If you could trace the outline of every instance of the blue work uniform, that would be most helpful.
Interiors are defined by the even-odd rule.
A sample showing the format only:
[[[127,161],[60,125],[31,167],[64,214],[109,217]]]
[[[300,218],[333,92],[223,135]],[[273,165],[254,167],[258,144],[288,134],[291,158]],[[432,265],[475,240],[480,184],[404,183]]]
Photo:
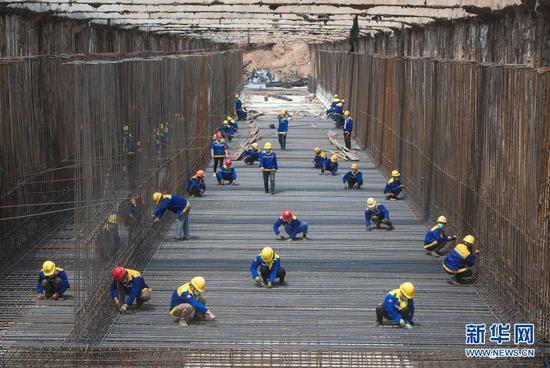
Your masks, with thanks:
[[[184,303],[190,304],[197,311],[204,314],[208,313],[208,308],[203,304],[196,299],[192,292],[190,283],[187,283],[182,285],[175,290],[172,295],[170,309],[170,314],[173,314],[177,306]]]
[[[234,120],[228,120],[229,124],[234,131],[237,131],[239,128],[238,123]]]
[[[365,212],[365,225],[368,227],[371,223],[371,219],[373,216],[377,216],[379,222],[384,219],[388,219],[389,221],[389,212],[384,205],[378,203],[377,207],[371,210],[366,209]]]
[[[424,245],[424,249],[432,248],[433,247],[438,244],[452,240],[452,238],[446,235],[443,228],[439,228],[438,225],[436,225],[430,229],[425,235]]]
[[[118,290],[119,284],[123,289],[125,294],[128,295],[127,299],[125,300],[125,304],[130,305],[134,302],[143,289],[148,288],[146,283],[140,272],[130,269],[126,269],[127,275],[127,280],[125,279],[119,283],[116,279],[113,279],[111,286],[111,294],[112,298],[119,298],[119,294]]]
[[[348,183],[348,184],[350,188],[354,186],[356,183],[360,188],[363,183],[362,173],[358,170],[354,171],[350,171],[346,173],[343,177],[343,183]]]
[[[224,140],[220,140],[216,139],[218,140],[213,141],[211,145],[211,149],[213,150],[213,156],[216,158],[225,157],[228,146]]]
[[[46,276],[42,270],[39,272],[38,281],[36,286],[36,290],[38,294],[43,294],[46,292],[42,286],[42,280],[52,280],[58,277],[61,279],[61,286],[55,291],[59,296],[63,296],[63,295],[70,286],[69,281],[67,275],[63,269],[56,267],[55,273],[51,276]]]
[[[234,129],[228,124],[225,124],[218,128],[218,131],[221,131],[224,135],[229,136],[233,136],[235,133]]]
[[[183,197],[176,195],[162,195],[159,205],[154,214],[155,218],[161,219],[167,209],[174,213],[179,217],[189,212],[190,208],[190,203]]]
[[[314,168],[318,168],[319,169],[323,167],[324,160],[326,159],[326,155],[323,151],[319,152],[321,153],[315,154],[313,162],[314,162]]]
[[[273,151],[269,152],[264,151],[260,154],[259,159],[259,166],[260,168],[264,168],[264,171],[273,171],[278,169],[277,161],[275,153]]]
[[[462,273],[475,264],[476,257],[472,252],[467,245],[461,243],[455,246],[454,250],[449,253],[443,262],[442,267],[449,273],[453,274]]]
[[[254,161],[259,159],[260,155],[260,151],[252,147],[245,150],[245,158],[249,156],[249,160]]]
[[[250,270],[251,274],[254,279],[259,276],[258,272],[258,268],[262,266],[268,267],[270,272],[269,273],[269,281],[273,284],[278,276],[279,271],[281,268],[280,263],[280,259],[279,255],[275,254],[274,260],[272,262],[268,263],[263,260],[259,254],[252,262],[250,266]]]
[[[303,233],[307,237],[308,226],[308,222],[298,220],[296,216],[293,216],[291,221],[284,221],[281,216],[273,226],[273,230],[276,235],[280,234],[279,228],[284,225],[285,232],[289,235],[290,239],[294,240],[299,233]]]
[[[278,121],[278,133],[281,134],[286,134],[288,131],[289,124],[288,119],[286,116],[282,116],[284,117],[280,117]]]
[[[398,195],[401,191],[401,184],[402,186],[400,179],[392,177],[387,183],[384,190],[384,194],[387,198],[389,196],[394,196]]]
[[[351,133],[353,129],[353,121],[350,116],[346,120],[345,118],[343,129],[344,132],[348,132]]]
[[[334,123],[341,124],[342,122],[344,110],[343,109],[343,104],[339,103],[337,104],[336,104],[331,115],[331,117]]]
[[[239,99],[238,98],[235,102],[235,111],[239,120],[246,120],[247,116],[247,112],[243,105],[242,101]]]
[[[403,295],[400,299],[399,295],[400,293],[400,289],[394,289],[388,293],[384,300],[383,307],[387,313],[395,323],[399,323],[403,316],[398,312],[408,307],[409,314],[404,320],[409,323],[412,322],[414,314],[414,304],[413,299],[408,299]]]
[[[206,186],[204,180],[201,178],[196,177],[198,176],[193,176],[188,182],[186,190],[190,193],[199,193],[206,190]]]
[[[338,162],[334,162],[330,159],[328,158],[323,161],[323,163],[322,172],[329,171],[332,175],[336,175],[336,174],[338,170]]]
[[[226,180],[228,181],[232,181],[236,180],[237,176],[236,171],[234,167],[226,167],[224,164],[216,173],[216,177],[218,181]]]

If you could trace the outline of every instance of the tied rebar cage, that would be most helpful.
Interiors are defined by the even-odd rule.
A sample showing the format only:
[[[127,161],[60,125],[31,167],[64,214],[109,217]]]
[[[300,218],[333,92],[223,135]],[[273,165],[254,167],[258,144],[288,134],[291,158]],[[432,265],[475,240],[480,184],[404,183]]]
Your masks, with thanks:
[[[479,293],[494,310],[500,319],[511,322],[533,322],[540,339],[548,341],[550,328],[550,274],[547,266],[550,262],[548,212],[550,204],[550,118],[547,108],[550,102],[550,73],[547,68],[438,60],[430,58],[402,58],[313,50],[316,93],[327,101],[330,94],[338,91],[346,100],[355,122],[355,139],[366,147],[376,163],[387,173],[396,168],[400,170],[407,189],[407,196],[423,219],[431,225],[437,216],[444,214],[449,218],[449,229],[458,234],[474,234],[481,252],[476,285]]]

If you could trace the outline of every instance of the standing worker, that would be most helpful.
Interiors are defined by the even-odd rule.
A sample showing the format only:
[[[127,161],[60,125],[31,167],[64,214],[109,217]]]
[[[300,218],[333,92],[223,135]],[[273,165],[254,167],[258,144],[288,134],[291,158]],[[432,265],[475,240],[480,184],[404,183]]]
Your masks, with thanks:
[[[215,320],[216,316],[206,307],[206,300],[203,294],[205,293],[205,278],[198,276],[193,278],[190,282],[182,285],[175,290],[172,295],[170,309],[170,314],[176,317],[179,321],[180,326],[187,327],[189,322],[196,317],[199,319]]]
[[[189,196],[198,197],[204,195],[206,189],[206,185],[204,181],[205,173],[203,170],[198,170],[195,175],[189,181],[187,185],[187,191]]]
[[[332,155],[330,159],[326,158],[323,162],[323,166],[322,166],[320,175],[322,175],[326,173],[332,175],[336,175],[338,170],[338,164],[337,159],[338,161],[338,156],[334,154],[335,155]]]
[[[363,179],[362,174],[358,169],[358,164],[354,162],[351,166],[352,170],[346,173],[343,177],[343,182],[345,185],[345,189],[360,189],[363,183]]]
[[[398,196],[404,188],[404,185],[401,184],[400,177],[400,172],[396,170],[391,171],[391,177],[386,186],[384,190],[384,194],[386,199],[391,200],[399,200]]]
[[[250,165],[254,164],[259,158],[260,154],[259,147],[258,143],[254,142],[249,148],[245,149],[244,156],[244,160],[245,164]]]
[[[414,311],[414,304],[413,300],[415,292],[415,286],[410,282],[406,282],[401,284],[399,289],[395,289],[389,292],[385,298],[383,304],[378,305],[376,309],[377,326],[383,325],[384,319],[388,319],[404,328],[412,329]]]
[[[278,122],[278,138],[281,150],[286,150],[286,143],[288,131],[288,128],[289,124],[287,115],[284,112],[288,110],[283,110],[283,114],[279,115]]]
[[[264,146],[264,151],[260,154],[259,163],[260,170],[262,171],[264,184],[265,193],[269,193],[274,194],[275,186],[275,174],[278,169],[277,161],[276,156],[274,152],[272,152],[272,145],[270,142],[266,142]],[[269,184],[271,184],[271,189],[269,185]]]
[[[135,301],[138,308],[142,306],[142,304],[151,298],[151,290],[147,285],[140,272],[132,269],[128,269],[121,266],[115,266],[112,271],[113,280],[111,286],[111,294],[114,304],[120,312],[125,312],[133,303]]]
[[[229,159],[225,159],[224,164],[221,168],[219,168],[216,174],[216,177],[219,185],[223,185],[225,180],[226,181],[227,181],[229,185],[236,184],[236,180],[237,176],[236,171],[234,167],[232,167],[232,161]]]
[[[353,121],[351,117],[350,116],[350,111],[345,110],[344,114],[344,118],[343,133],[346,149],[351,149],[351,136],[353,129]]]
[[[314,166],[314,168],[319,169],[323,168],[323,164],[326,159],[326,152],[325,152],[319,147],[315,147],[313,151],[314,151],[315,155],[313,160]]]
[[[160,220],[167,209],[177,215],[177,222],[175,238],[177,240],[186,240],[190,239],[189,228],[189,221],[190,203],[183,196],[163,194],[159,192],[153,193],[153,201],[158,207],[155,212],[153,218],[153,223],[160,223]]]
[[[64,294],[70,287],[67,275],[63,269],[56,267],[55,263],[48,260],[43,263],[41,271],[39,273],[37,285],[36,284],[37,299],[42,300],[46,298],[50,298],[56,300],[62,299]]]
[[[235,112],[239,121],[248,119],[247,118],[247,112],[245,107],[238,94],[236,94],[235,97],[235,105],[234,103],[235,108]]]
[[[214,176],[216,176],[217,168],[223,166],[223,160],[228,157],[228,146],[225,141],[221,132],[216,132],[216,139],[212,142],[211,147],[211,156],[215,162],[213,167],[214,171]]]
[[[293,241],[299,233],[303,233],[302,238],[307,239],[308,226],[308,222],[298,220],[296,216],[294,216],[292,212],[288,210],[282,212],[282,216],[277,220],[273,226],[273,230],[275,234],[280,238],[278,239],[284,240],[285,236],[279,230],[280,227],[283,226],[288,236],[288,241]]]
[[[444,229],[447,223],[447,220],[445,216],[438,216],[436,225],[433,227],[426,233],[424,243],[424,248],[427,252],[431,252],[431,255],[437,257],[441,256],[441,250],[446,246],[447,242],[456,239],[456,235],[448,236],[444,233]]]
[[[393,230],[394,228],[392,223],[389,218],[389,212],[384,205],[380,204],[373,198],[367,198],[367,208],[365,211],[365,224],[368,231],[371,231],[371,222],[375,223],[377,228],[380,228],[382,223],[387,225],[389,230]]]
[[[475,238],[471,235],[466,235],[462,242],[455,246],[454,250],[449,253],[443,262],[442,266],[445,271],[452,276],[449,281],[455,285],[469,284],[473,281],[472,278],[473,272],[470,268],[474,266],[476,260],[475,256],[479,254],[479,249],[473,250],[473,246],[475,242]]]
[[[286,270],[280,266],[280,258],[271,247],[266,247],[261,250],[263,251],[255,257],[250,266],[250,271],[253,279],[257,285],[272,288],[277,278],[279,279],[279,283],[284,285],[285,283]],[[258,275],[258,268],[260,268],[260,272]]]

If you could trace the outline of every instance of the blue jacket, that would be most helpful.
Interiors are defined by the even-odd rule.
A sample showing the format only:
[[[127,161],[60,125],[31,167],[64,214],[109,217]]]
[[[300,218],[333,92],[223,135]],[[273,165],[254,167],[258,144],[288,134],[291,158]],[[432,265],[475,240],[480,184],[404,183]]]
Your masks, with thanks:
[[[350,178],[355,180],[358,185],[362,185],[363,183],[362,174],[361,172],[357,170],[358,171],[350,171],[343,176],[343,183],[346,183]]]
[[[249,148],[244,152],[246,152],[246,156],[249,156],[256,160],[257,159],[259,159],[260,153],[261,152],[253,148]]]
[[[376,209],[370,210],[365,210],[365,225],[368,227],[371,223],[370,218],[375,215],[381,219],[389,219],[389,213],[385,206],[381,204],[378,204]]]
[[[409,316],[405,320],[408,322],[412,322],[414,313],[414,304],[413,299],[408,299],[403,296],[401,300],[399,297],[400,289],[395,289],[390,291],[385,298],[383,305],[384,308],[395,323],[399,323],[402,318],[398,311],[407,307],[409,308]]]
[[[351,133],[353,129],[353,121],[349,116],[346,120],[345,118],[343,129],[344,132],[349,132]]]
[[[425,235],[424,248],[426,248],[434,245],[437,243],[441,243],[445,241],[448,241],[453,240],[444,233],[444,229],[441,229],[436,225],[430,229]]]
[[[239,99],[238,98],[235,102],[235,110],[239,111],[243,109],[242,101]]]
[[[233,136],[235,133],[235,131],[232,126],[228,125],[223,125],[216,129],[227,135]]]
[[[325,159],[322,155],[323,151],[322,150],[319,154],[315,154],[313,162],[314,162],[314,164],[315,168],[319,168],[323,167],[323,164]],[[326,155],[325,156],[326,158]]]
[[[187,283],[182,285],[175,290],[172,295],[170,309],[170,314],[173,314],[177,306],[183,303],[186,303],[191,305],[198,311],[203,314],[208,312],[208,308],[200,302],[192,295],[190,283]]]
[[[62,284],[61,288],[55,292],[60,296],[62,296],[70,286],[69,283],[68,278],[64,270],[56,267],[56,270],[55,274],[47,278],[41,270],[39,273],[38,280],[36,288],[37,293],[40,294],[46,293],[41,284],[44,279],[53,279],[56,277],[60,277]]]
[[[275,253],[275,258],[271,264],[266,263],[261,257],[261,255],[256,256],[252,262],[250,266],[250,271],[254,280],[258,275],[258,267],[265,266],[269,267],[270,271],[269,282],[274,283],[278,273],[281,267],[280,264],[280,257]]]
[[[225,153],[228,147],[224,140],[216,140],[212,142],[211,147],[212,148],[214,157],[225,157]]]
[[[461,243],[455,246],[454,250],[449,253],[443,262],[443,268],[447,271],[453,273],[457,273],[463,271],[467,269],[467,267],[472,267],[475,263],[475,256],[467,245]]]
[[[231,180],[236,180],[237,176],[236,171],[234,167],[231,167],[229,168],[224,165],[222,167],[218,169],[217,174],[224,180],[230,180],[229,178],[233,179]]]
[[[332,162],[329,157],[323,161],[323,166],[325,170],[330,171],[331,174],[334,175],[337,173],[338,167],[338,162]]]
[[[187,191],[193,190],[198,192],[206,190],[206,186],[204,181],[203,179],[199,179],[197,176],[193,176],[189,181],[187,185]]]
[[[333,108],[333,114],[339,115],[342,116],[344,112],[343,107],[344,106],[338,106],[338,104],[336,104]]]
[[[402,185],[400,179],[396,179],[392,177],[387,183],[384,190],[384,194],[392,194],[396,192],[400,187]]]
[[[268,153],[264,151],[260,154],[259,159],[259,168],[263,168],[267,171],[271,171],[279,169],[278,168],[277,161],[275,153],[273,152]]]
[[[128,281],[126,282],[125,280],[121,282],[121,286],[124,290],[125,294],[128,296],[124,304],[131,305],[139,294],[144,288],[148,288],[143,277],[142,277],[140,272],[130,269],[126,269],[128,276]],[[111,294],[112,298],[119,297],[118,288],[118,284],[117,280],[113,279],[111,286]]]
[[[279,118],[278,123],[278,132],[280,133],[284,133],[288,132],[288,128],[289,124],[288,120],[285,116],[284,118]]]
[[[190,209],[190,203],[183,197],[176,195],[163,195],[158,207],[154,214],[156,218],[161,219],[167,209],[176,214],[178,217],[185,213],[187,213]]]
[[[284,226],[285,230],[289,235],[291,239],[295,239],[295,238],[299,232],[301,222],[294,216],[293,215],[293,219],[290,222],[286,221],[284,221],[281,216],[273,226],[273,230],[276,235],[279,235],[280,231],[279,230],[280,226]]]

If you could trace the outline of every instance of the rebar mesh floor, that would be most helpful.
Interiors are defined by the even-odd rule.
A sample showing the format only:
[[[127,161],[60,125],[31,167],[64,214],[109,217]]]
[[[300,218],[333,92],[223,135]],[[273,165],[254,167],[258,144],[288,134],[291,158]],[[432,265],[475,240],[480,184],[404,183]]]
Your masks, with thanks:
[[[238,186],[217,186],[210,166],[207,176],[207,196],[191,200],[190,228],[193,239],[185,242],[172,241],[170,232],[144,272],[144,276],[154,291],[153,299],[140,310],[119,317],[103,341],[102,346],[184,347],[235,347],[258,348],[301,347],[325,349],[352,348],[394,348],[430,351],[460,351],[464,344],[465,323],[491,323],[495,319],[473,288],[449,286],[441,265],[423,252],[424,226],[404,201],[384,201],[383,190],[386,180],[361,151],[357,151],[366,183],[362,190],[343,190],[342,177],[352,162],[340,162],[339,176],[320,176],[318,170],[312,168],[313,146],[331,149],[326,134],[334,125],[319,116],[322,106],[306,99],[306,94],[288,96],[294,101],[288,102],[272,98],[265,102],[264,97],[248,91],[249,108],[266,113],[255,121],[263,136],[262,145],[268,141],[273,143],[279,164],[276,180],[276,195],[264,194],[262,178],[257,166],[247,166],[242,162],[236,162]],[[207,279],[206,299],[219,321],[194,323],[184,329],[168,314],[172,291],[198,274]],[[388,326],[375,327],[375,306],[384,299],[387,292],[408,279],[418,287],[415,299],[417,327],[410,331]],[[268,290],[254,286],[249,271],[250,262],[264,246],[272,246],[281,257],[283,266],[287,271],[288,286]],[[310,239],[290,242],[276,240],[271,227],[284,209],[291,209],[298,218],[308,221]],[[392,231],[378,230],[367,232],[364,226],[365,199],[371,196],[387,206],[396,228]],[[308,115],[290,122],[287,151],[279,150],[275,130],[268,127],[275,122],[275,113],[286,107],[293,113],[304,110]],[[247,135],[244,123],[239,136]]]

